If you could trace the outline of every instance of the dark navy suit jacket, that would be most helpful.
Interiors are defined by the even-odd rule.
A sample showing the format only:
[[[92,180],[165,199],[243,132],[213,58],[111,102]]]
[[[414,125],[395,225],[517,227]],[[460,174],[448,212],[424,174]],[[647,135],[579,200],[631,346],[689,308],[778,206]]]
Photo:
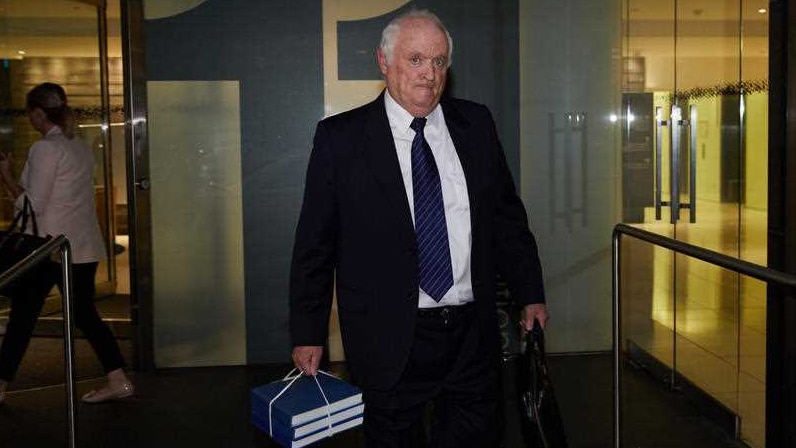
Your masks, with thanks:
[[[294,346],[326,344],[330,309],[335,287],[346,361],[353,378],[364,388],[387,389],[395,384],[406,364],[413,338],[418,298],[418,268],[416,239],[409,206],[382,94],[374,102],[323,120],[318,124],[307,172],[304,199],[296,233],[290,279],[290,331]],[[489,358],[499,355],[499,331],[495,304],[497,275],[507,282],[512,297],[522,305],[544,302],[542,274],[535,241],[528,227],[525,210],[517,194],[499,141],[491,114],[485,106],[463,100],[444,98],[441,102],[446,123],[462,165],[468,188],[472,229],[471,276],[477,316],[476,323],[483,336],[479,348]]]

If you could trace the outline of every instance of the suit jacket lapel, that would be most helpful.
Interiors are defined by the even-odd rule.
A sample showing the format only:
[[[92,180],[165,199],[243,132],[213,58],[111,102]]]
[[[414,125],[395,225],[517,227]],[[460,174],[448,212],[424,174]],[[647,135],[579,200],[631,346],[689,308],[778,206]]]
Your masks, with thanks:
[[[392,210],[402,229],[408,232],[407,236],[414,236],[414,228],[393,137],[384,105],[383,93],[368,106],[367,121],[364,127],[364,136],[361,152],[383,190],[387,199],[387,208]],[[474,158],[476,149],[468,135],[471,125],[469,120],[460,113],[452,102],[443,99],[442,104],[445,121],[461,162],[468,188],[471,212],[471,223],[475,223],[474,217],[477,205],[476,194],[478,182],[477,173],[477,164]]]
[[[365,134],[361,151],[363,156],[367,161],[375,177],[381,186],[387,198],[387,208],[393,212],[402,229],[407,230],[414,236],[414,227],[403,181],[394,141],[384,105],[383,93],[370,105],[364,129]]]

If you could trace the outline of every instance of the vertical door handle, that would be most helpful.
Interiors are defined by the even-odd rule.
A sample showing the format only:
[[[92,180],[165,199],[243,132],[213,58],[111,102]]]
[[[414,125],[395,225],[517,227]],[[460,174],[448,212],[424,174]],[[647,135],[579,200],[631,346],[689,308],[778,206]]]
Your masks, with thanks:
[[[655,107],[656,132],[655,155],[655,165],[656,169],[655,180],[655,220],[661,220],[662,196],[662,147],[663,127],[667,126],[668,122],[663,119],[662,111],[661,107]]]
[[[671,148],[672,148],[670,160],[670,182],[671,198],[670,202],[671,214],[671,218],[670,223],[675,224],[679,219],[680,204],[679,191],[679,176],[680,156],[681,134],[682,118],[681,113],[681,109],[678,105],[673,105],[671,111],[671,123],[670,127],[671,135]]]
[[[689,207],[690,211],[689,216],[689,223],[696,223],[696,176],[697,144],[697,105],[690,105],[690,114],[688,125],[689,125],[690,143],[689,182]]]

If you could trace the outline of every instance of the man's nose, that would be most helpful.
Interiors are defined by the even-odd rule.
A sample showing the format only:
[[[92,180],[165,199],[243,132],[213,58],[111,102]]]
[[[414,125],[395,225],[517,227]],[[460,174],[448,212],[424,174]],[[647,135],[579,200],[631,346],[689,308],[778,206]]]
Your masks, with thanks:
[[[422,71],[421,75],[422,75],[424,79],[431,81],[435,80],[438,75],[437,70],[438,70],[434,65],[432,61],[428,61],[430,62],[421,66]]]

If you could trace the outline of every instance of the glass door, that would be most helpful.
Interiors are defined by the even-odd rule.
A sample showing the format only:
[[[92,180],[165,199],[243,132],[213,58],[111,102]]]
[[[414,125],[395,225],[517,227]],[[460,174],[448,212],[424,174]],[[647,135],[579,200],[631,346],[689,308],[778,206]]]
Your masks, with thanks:
[[[99,266],[96,277],[97,297],[106,297],[117,293],[118,276],[116,267],[117,255],[123,253],[116,244],[117,224],[114,213],[120,196],[124,198],[125,190],[113,192],[113,143],[123,149],[123,138],[118,134],[122,127],[111,125],[111,109],[116,114],[114,121],[121,122],[120,91],[109,86],[121,84],[121,64],[118,31],[108,33],[106,22],[107,4],[106,0],[5,0],[0,3],[0,151],[11,154],[15,163],[14,174],[19,176],[25,163],[29,149],[40,137],[28,121],[25,102],[27,92],[36,85],[45,82],[54,82],[64,87],[76,119],[75,137],[88,143],[94,149],[94,197],[98,220],[105,242],[107,257]],[[36,329],[36,335],[61,334],[61,301],[55,289],[46,302]],[[103,317],[129,322],[128,298],[116,298],[98,306]],[[4,227],[13,214],[13,203],[3,189],[0,193],[0,225]],[[7,299],[0,297],[0,328],[9,311]],[[115,14],[118,18],[118,1],[111,1]],[[111,139],[111,132],[116,132],[117,139]],[[114,330],[121,330],[123,326],[114,326]],[[126,278],[127,270],[120,272]]]
[[[625,198],[624,221],[660,234],[731,256],[765,264],[766,226],[767,17],[766,2],[741,0],[668,1],[627,0],[625,4],[623,93],[626,121],[623,144]],[[636,261],[625,279],[627,350],[652,358],[667,369],[672,387],[694,385],[740,418],[740,437],[753,446],[764,446],[765,336],[765,286],[715,266],[640,243],[630,242],[627,256]]]
[[[671,203],[676,239],[734,257],[739,257],[740,163],[740,144],[742,91],[740,86],[741,4],[739,0],[697,3],[680,1],[675,4],[675,86],[671,118],[671,145],[673,194],[677,195]],[[674,355],[675,386],[686,381],[692,383],[732,411],[738,411],[738,333],[739,275],[682,255],[676,255],[674,265],[674,316],[675,326]]]

